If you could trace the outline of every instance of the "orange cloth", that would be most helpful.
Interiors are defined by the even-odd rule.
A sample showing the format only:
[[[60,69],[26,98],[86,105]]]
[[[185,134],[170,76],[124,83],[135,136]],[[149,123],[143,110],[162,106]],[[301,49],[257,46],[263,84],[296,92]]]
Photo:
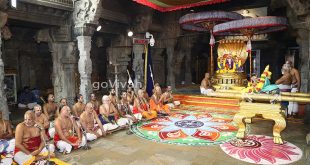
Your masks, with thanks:
[[[28,139],[28,141],[24,142],[23,141],[23,145],[28,151],[32,152],[38,149],[39,149],[41,142],[41,136],[36,136],[38,137],[33,137]],[[16,153],[20,151],[20,149],[16,147],[15,148],[14,154],[15,153]]]
[[[149,120],[157,117],[157,112],[153,110],[152,109],[150,115],[147,110],[148,108],[147,109],[147,104],[143,104],[139,107],[143,110],[142,115],[143,117]],[[138,109],[139,108],[135,106],[134,108],[133,106],[133,112],[134,114],[139,113],[140,113]]]
[[[144,111],[142,114],[142,116],[147,119],[149,119],[147,120],[153,119],[157,117],[157,112],[152,110],[151,111],[150,115],[147,111]]]
[[[68,136],[70,137],[66,137],[71,143],[75,143],[80,139],[76,136]],[[57,145],[57,142],[61,140],[58,134],[55,134],[54,138],[54,142],[57,147],[56,143]],[[74,149],[78,149],[79,146],[77,145],[72,147],[74,147]]]
[[[163,103],[161,102],[157,104],[155,102],[153,98],[153,96],[150,100],[150,108],[151,110],[159,112],[160,111],[165,111],[166,113],[170,113],[170,109],[169,105],[165,104],[167,105],[163,105]]]

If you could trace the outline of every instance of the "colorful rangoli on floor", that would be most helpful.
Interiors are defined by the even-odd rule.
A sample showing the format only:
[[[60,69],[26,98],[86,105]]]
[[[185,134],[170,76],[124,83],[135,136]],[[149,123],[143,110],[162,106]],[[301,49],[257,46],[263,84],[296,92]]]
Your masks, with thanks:
[[[251,163],[260,164],[278,164],[276,165],[284,164],[288,164],[294,162],[298,160],[302,157],[302,151],[296,146],[286,141],[283,145],[273,144],[273,138],[268,136],[258,135],[249,135],[246,139],[242,140],[237,139],[221,145],[222,150],[227,154],[236,159]]]
[[[132,131],[138,136],[146,139],[158,142],[172,144],[188,145],[197,146],[204,146],[208,145],[221,144],[235,138],[235,136],[237,129],[236,125],[232,122],[233,116],[223,113],[212,112],[188,111],[183,111],[174,113],[169,116],[165,117],[161,117],[147,122],[140,123],[131,127]]]

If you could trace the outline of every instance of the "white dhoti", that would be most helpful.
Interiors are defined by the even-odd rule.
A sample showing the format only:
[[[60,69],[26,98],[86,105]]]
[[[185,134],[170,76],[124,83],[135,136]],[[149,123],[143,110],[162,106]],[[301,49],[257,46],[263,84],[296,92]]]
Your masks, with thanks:
[[[35,160],[35,157],[29,154],[30,155],[28,155],[21,151],[20,151],[16,153],[15,152],[14,159],[19,165],[23,165],[24,163],[28,163],[29,161],[29,164]],[[40,153],[39,155],[46,156],[48,152],[48,151],[45,146]],[[54,153],[55,149],[55,146],[53,144],[49,144],[49,149],[50,153]]]
[[[0,160],[0,165],[8,165],[13,163],[13,158],[15,146],[15,139],[8,140],[0,139],[0,152],[1,156],[3,153],[5,156],[6,157],[2,159],[0,158],[1,162]]]
[[[139,120],[143,119],[142,118],[142,114],[141,113],[137,113],[133,115]]]
[[[33,103],[23,104],[19,103],[18,106],[20,108],[24,108],[33,109],[36,104],[37,106],[37,103],[35,102]]]
[[[92,141],[97,139],[98,138],[95,134],[91,133],[86,133],[86,137],[88,141]],[[102,130],[98,127],[97,131],[96,129],[96,134],[97,132],[101,137],[103,134]],[[94,127],[96,128],[96,126]]]
[[[214,92],[214,90],[212,89],[208,89],[201,87],[200,86],[200,90],[201,94],[206,95],[209,93]]]
[[[129,119],[127,118],[121,118],[117,120],[117,125],[121,126],[121,127],[129,124]]]
[[[55,132],[54,121],[50,121],[50,126],[48,130],[48,132],[51,138],[54,138]]]
[[[106,123],[108,124],[104,124],[103,127],[104,131],[110,131],[115,129],[119,127],[118,125],[110,123]]]
[[[298,103],[296,102],[289,102],[288,109],[288,114],[290,115],[298,113]],[[298,92],[298,89],[296,87],[292,86],[291,92],[294,93]]]
[[[170,109],[173,109],[175,107],[174,103],[169,103],[165,104],[168,105]]]
[[[279,88],[281,92],[290,92],[291,90],[291,85],[288,85],[281,84],[277,85]]]
[[[62,140],[59,140],[56,144],[56,145],[59,150],[59,152],[63,153],[64,152],[68,154],[72,151],[73,146],[70,144]],[[84,136],[82,137],[82,141],[78,147],[78,148],[82,147],[86,145],[86,140]]]

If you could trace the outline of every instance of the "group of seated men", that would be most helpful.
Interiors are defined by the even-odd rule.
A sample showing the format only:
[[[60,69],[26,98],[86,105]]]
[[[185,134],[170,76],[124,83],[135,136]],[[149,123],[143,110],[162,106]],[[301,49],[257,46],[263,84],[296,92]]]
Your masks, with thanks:
[[[43,108],[39,105],[35,105],[33,110],[28,110],[24,115],[24,121],[18,124],[15,131],[15,140],[10,122],[2,119],[2,115],[0,113],[0,151],[2,156],[1,163],[10,164],[13,162],[13,154],[14,156],[14,161],[19,164],[30,164],[34,162],[46,160],[48,156],[54,157],[55,145],[60,153],[69,154],[73,149],[77,149],[86,145],[87,141],[91,141],[103,136],[108,132],[119,127],[127,128],[127,125],[137,122],[143,118],[147,120],[156,118],[158,114],[169,114],[174,105],[170,87],[169,85],[166,92],[162,93],[160,86],[156,85],[153,91],[153,95],[149,98],[144,89],[138,89],[137,96],[130,86],[127,91],[122,92],[120,99],[116,96],[114,88],[110,91],[110,95],[104,95],[102,98],[102,104],[100,105],[96,98],[95,94],[91,94],[91,101],[85,104],[82,95],[77,95],[77,101],[72,108],[69,107],[65,98],[61,99],[58,105],[55,101],[53,93],[48,95],[47,103],[44,104]],[[54,144],[47,144],[49,138],[54,138]]]

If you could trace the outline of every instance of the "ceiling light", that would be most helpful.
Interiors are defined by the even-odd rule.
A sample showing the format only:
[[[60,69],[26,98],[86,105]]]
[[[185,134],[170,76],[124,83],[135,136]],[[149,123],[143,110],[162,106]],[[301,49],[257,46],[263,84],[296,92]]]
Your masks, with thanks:
[[[96,31],[100,31],[102,27],[100,24],[96,29]]]
[[[133,36],[133,32],[131,31],[132,30],[128,31],[127,35],[129,36],[127,37],[132,37]]]

